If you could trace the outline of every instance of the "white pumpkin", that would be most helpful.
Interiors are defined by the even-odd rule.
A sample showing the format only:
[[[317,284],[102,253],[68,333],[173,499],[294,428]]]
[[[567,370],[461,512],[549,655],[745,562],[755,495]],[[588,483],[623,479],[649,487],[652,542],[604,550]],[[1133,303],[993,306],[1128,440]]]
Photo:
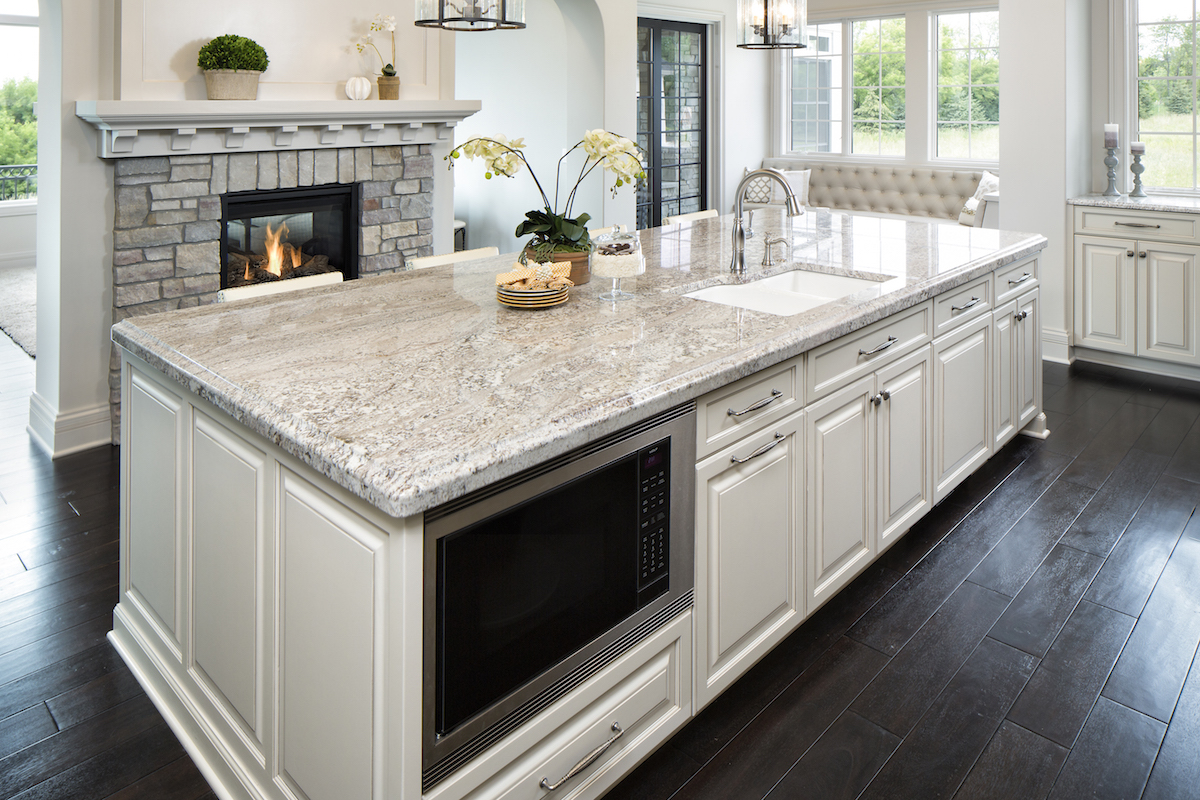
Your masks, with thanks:
[[[347,80],[345,90],[347,97],[352,100],[364,100],[370,97],[372,89],[371,81],[367,78],[362,76],[355,76]]]

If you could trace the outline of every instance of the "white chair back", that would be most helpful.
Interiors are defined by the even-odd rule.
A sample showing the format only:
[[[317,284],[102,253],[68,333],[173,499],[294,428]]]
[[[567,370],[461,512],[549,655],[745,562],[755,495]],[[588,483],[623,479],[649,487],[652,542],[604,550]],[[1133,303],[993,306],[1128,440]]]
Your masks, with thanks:
[[[343,282],[343,276],[341,272],[330,272],[317,275],[307,276],[278,281],[264,282],[241,287],[237,287],[220,290],[217,294],[216,302],[221,303],[283,293],[316,286],[328,285]]]
[[[592,238],[601,235],[613,233],[621,233],[625,232],[625,226],[620,224],[601,228],[589,229],[589,236]]]
[[[499,255],[498,247],[490,246],[454,252],[440,255],[413,258],[406,261],[411,269],[420,269],[460,262],[492,257]]]
[[[718,213],[714,208],[702,211],[694,212],[672,216],[664,217],[663,222],[664,226],[704,219],[714,218],[718,217]]]

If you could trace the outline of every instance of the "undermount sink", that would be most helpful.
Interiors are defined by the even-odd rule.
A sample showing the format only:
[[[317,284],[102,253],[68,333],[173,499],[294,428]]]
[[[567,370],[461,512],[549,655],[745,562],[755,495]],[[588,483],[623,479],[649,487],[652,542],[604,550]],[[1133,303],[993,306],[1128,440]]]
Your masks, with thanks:
[[[877,296],[883,285],[880,281],[802,270],[794,270],[743,284],[713,286],[684,294],[685,297],[708,301],[780,316],[794,315],[856,293],[872,289]]]

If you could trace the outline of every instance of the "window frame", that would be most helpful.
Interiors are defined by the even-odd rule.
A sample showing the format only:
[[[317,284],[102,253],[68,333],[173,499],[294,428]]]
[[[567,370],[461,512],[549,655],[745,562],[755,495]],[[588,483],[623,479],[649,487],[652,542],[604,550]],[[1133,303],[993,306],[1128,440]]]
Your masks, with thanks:
[[[33,197],[22,198],[0,199],[0,216],[6,217],[31,215],[36,213],[38,198],[36,192]],[[9,27],[27,27],[36,29],[40,28],[40,16],[5,14],[0,14],[0,26]]]
[[[849,152],[852,120],[843,119],[843,153],[791,151],[791,57],[795,51],[777,51],[772,71],[773,88],[771,105],[772,153],[774,158],[803,162],[881,164],[944,169],[999,170],[999,159],[981,159],[941,158],[936,155],[936,16],[946,14],[1000,10],[997,3],[965,4],[960,2],[930,0],[895,11],[875,7],[856,14],[809,14],[808,25],[843,23],[843,47],[849,47],[850,24],[857,21],[906,17],[906,86],[905,153],[904,157],[856,154]],[[843,117],[848,119],[852,106],[851,70],[853,56],[843,53]]]

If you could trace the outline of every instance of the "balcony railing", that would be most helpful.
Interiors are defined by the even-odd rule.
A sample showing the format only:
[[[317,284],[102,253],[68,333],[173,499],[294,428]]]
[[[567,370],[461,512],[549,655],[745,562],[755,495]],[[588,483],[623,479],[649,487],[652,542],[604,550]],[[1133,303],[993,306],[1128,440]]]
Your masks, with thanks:
[[[18,199],[31,199],[37,197],[37,164],[31,165],[12,165],[0,166],[0,201]]]

